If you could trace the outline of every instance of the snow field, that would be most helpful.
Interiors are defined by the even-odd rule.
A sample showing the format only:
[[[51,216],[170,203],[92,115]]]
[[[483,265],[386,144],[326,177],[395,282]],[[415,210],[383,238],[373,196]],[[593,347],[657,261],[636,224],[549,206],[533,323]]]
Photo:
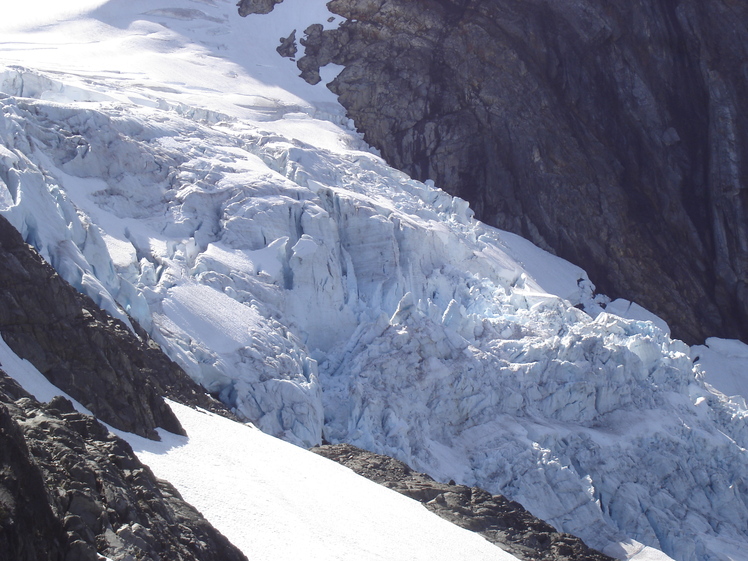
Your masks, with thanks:
[[[160,430],[160,443],[109,428],[129,442],[141,461],[149,466],[157,477],[167,480],[220,531],[250,559],[260,561],[304,560],[345,561],[355,558],[363,561],[476,560],[511,561],[517,559],[471,532],[461,529],[431,513],[419,503],[365,479],[331,461],[269,436],[254,428],[206,412],[169,402],[189,436],[182,437]],[[17,357],[0,337],[0,366],[38,399],[46,401],[57,395],[65,395],[79,411],[86,414],[90,412],[52,385],[30,363]]]
[[[478,559],[504,561],[516,559],[477,535],[459,528],[429,512],[419,503],[362,478],[346,468],[269,436],[256,429],[238,424],[205,412],[170,403],[189,435],[187,439],[162,433],[162,443],[156,443],[135,437],[128,438],[142,461],[149,465],[157,476],[166,478],[178,487],[184,498],[194,505],[251,559],[345,561],[352,559],[412,561],[436,559],[472,561]]]
[[[742,392],[743,353],[713,341],[698,353],[708,381],[691,363],[696,351],[668,337],[664,323],[634,304],[598,296],[584,272],[517,237],[476,223],[466,203],[391,169],[365,147],[326,88],[300,82],[293,64],[274,53],[278,38],[316,21],[332,25],[321,0],[287,0],[268,16],[239,18],[231,1],[90,2],[79,11],[37,0],[35,15],[21,5],[0,27],[0,112],[0,210],[67,280],[117,317],[136,319],[188,373],[266,432],[307,447],[323,436],[394,456],[431,475],[502,492],[558,527],[582,536],[589,544],[623,557],[657,555],[640,544],[659,548],[680,561],[739,559],[747,539],[745,403],[724,396]]]

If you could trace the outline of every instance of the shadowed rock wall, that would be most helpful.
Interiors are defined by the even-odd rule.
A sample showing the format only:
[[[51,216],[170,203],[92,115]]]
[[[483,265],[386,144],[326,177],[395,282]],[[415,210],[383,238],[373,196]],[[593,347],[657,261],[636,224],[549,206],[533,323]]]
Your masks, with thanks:
[[[334,31],[314,25],[305,31],[306,56],[297,63],[307,81],[319,81],[318,67],[332,62],[346,67],[330,85],[369,143],[378,148],[389,163],[419,179],[433,178],[440,187],[470,201],[480,220],[517,233],[585,268],[602,292],[634,300],[668,320],[676,336],[691,344],[711,335],[748,338],[748,25],[748,4],[731,0],[557,0],[333,0],[328,7],[348,20]]]
[[[126,442],[112,434],[94,418],[77,413],[68,400],[58,396],[48,404],[40,404],[3,371],[0,364],[0,559],[23,561],[97,561],[99,553],[114,561],[169,559],[247,561],[244,557],[166,482],[157,480],[146,466],[142,465]],[[74,290],[28,245],[4,217],[0,218],[0,333],[14,352],[29,360],[56,385],[73,396],[107,422],[119,428],[145,436],[156,437],[156,426],[181,434],[184,431],[163,399],[164,394],[187,404],[203,406],[226,416],[232,415],[210,397],[146,338],[140,340],[121,323],[100,310],[90,299]]]
[[[55,385],[85,406],[102,420],[118,429],[157,439],[156,426],[182,435],[182,427],[162,398],[167,396],[187,404],[196,405],[230,416],[223,406],[206,395],[204,389],[194,382],[151,341],[144,335],[140,340],[120,322],[98,308],[90,298],[79,293],[67,283],[23,240],[21,236],[4,217],[0,217],[0,335],[17,355],[28,360]]]

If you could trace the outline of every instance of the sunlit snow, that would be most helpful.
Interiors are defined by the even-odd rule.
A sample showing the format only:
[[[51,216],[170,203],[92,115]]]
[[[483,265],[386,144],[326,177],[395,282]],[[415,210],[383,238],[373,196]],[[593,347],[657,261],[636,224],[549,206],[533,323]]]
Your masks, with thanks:
[[[316,561],[417,561],[421,560],[468,561],[512,561],[516,559],[473,533],[459,528],[429,512],[419,503],[361,477],[331,461],[269,436],[252,427],[171,402],[171,407],[190,436],[184,437],[160,431],[160,443],[133,434],[114,431],[129,442],[141,461],[149,465],[155,475],[173,483],[184,497],[253,561]],[[29,363],[18,358],[0,337],[0,366],[39,400],[48,400],[57,395],[65,395],[81,413],[91,413],[53,386]]]
[[[40,1],[15,4],[0,25],[0,210],[66,279],[122,320],[136,319],[191,376],[265,432],[306,447],[327,440],[345,441],[396,457],[431,475],[504,493],[559,528],[582,536],[590,545],[622,557],[636,555],[642,542],[683,561],[736,559],[748,545],[746,406],[739,398],[741,362],[731,370],[737,382],[720,390],[724,362],[716,360],[718,372],[704,379],[709,349],[699,353],[702,366],[693,367],[694,350],[669,337],[665,323],[633,303],[598,296],[583,270],[546,253],[522,239],[476,222],[466,202],[394,170],[367,148],[325,85],[311,86],[299,79],[293,62],[274,52],[279,39],[314,22],[334,26],[322,0],[286,0],[267,16],[238,17],[234,1],[146,0],[65,3]]]

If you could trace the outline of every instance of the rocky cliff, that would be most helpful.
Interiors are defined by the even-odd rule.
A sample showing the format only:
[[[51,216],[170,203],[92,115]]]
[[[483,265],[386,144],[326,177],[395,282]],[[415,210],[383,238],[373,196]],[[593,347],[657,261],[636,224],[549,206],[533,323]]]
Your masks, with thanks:
[[[0,551],[0,558],[17,561],[93,561],[104,558],[114,561],[177,559],[188,561],[246,561],[246,557],[218,532],[166,482],[155,478],[149,469],[140,462],[126,442],[112,434],[96,420],[75,411],[69,400],[59,397],[46,404],[38,403],[0,369]]]
[[[181,435],[182,431],[176,418],[162,399],[165,395],[186,403],[227,414],[225,408],[212,399],[175,364],[167,358],[147,336],[136,337],[122,322],[113,318],[63,280],[22,238],[5,217],[0,216],[0,311],[0,334],[17,355],[28,360],[55,385],[77,400],[104,421],[119,429],[156,439],[156,426]]]
[[[58,396],[48,404],[39,403],[3,372],[0,364],[0,558],[18,560],[95,561],[99,553],[114,561],[126,561],[134,559],[240,560],[247,559],[218,532],[167,483],[156,479],[147,467],[141,464],[127,443],[113,435],[94,418],[76,412],[69,401]],[[156,427],[183,434],[181,426],[163,399],[165,395],[231,416],[220,404],[212,399],[146,337],[138,337],[65,282],[22,238],[4,217],[0,216],[0,335],[17,354],[33,363],[49,380],[81,402],[103,420],[120,429],[157,439]]]
[[[305,80],[319,81],[318,67],[331,62],[346,67],[330,85],[370,144],[378,148],[389,163],[422,180],[429,178],[451,193],[469,200],[482,221],[520,234],[586,269],[601,292],[634,300],[667,319],[675,336],[693,344],[708,335],[748,338],[748,124],[748,26],[748,6],[731,0],[637,0],[620,4],[596,0],[332,0],[327,7],[347,20],[334,31],[311,25],[301,42],[307,53],[297,62]],[[244,14],[253,12],[252,1],[242,0]]]

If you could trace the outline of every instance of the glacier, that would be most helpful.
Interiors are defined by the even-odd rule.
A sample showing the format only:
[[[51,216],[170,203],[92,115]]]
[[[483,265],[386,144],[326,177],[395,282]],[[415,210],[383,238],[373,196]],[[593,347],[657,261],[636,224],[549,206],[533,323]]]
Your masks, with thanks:
[[[421,504],[360,476],[334,462],[263,433],[257,429],[202,410],[169,401],[168,404],[188,432],[189,437],[172,434],[159,428],[161,441],[151,440],[107,426],[109,430],[129,443],[139,458],[160,478],[168,481],[249,559],[271,561],[304,559],[310,561],[347,561],[353,558],[368,561],[387,559],[391,561],[471,561],[475,560],[516,561],[516,557],[498,548],[476,533],[458,527],[423,508]],[[3,369],[39,400],[48,401],[62,394],[81,414],[92,415],[89,410],[53,385],[30,362],[20,359],[0,337],[0,361]],[[113,561],[99,552],[100,561]]]
[[[479,486],[521,502],[530,512],[618,558],[656,559],[655,548],[680,561],[740,559],[748,541],[746,406],[739,396],[726,396],[709,383],[700,362],[710,355],[671,339],[663,322],[634,304],[597,295],[585,272],[513,235],[477,223],[466,202],[390,168],[366,146],[329,93],[295,80],[293,65],[267,48],[292,25],[323,21],[324,1],[285,2],[267,17],[239,19],[231,2],[91,2],[58,27],[19,22],[2,24],[28,42],[31,28],[57,49],[20,49],[9,39],[0,43],[0,210],[64,278],[134,330],[145,329],[195,380],[263,431],[307,448],[324,440],[349,443],[395,457],[439,479]],[[82,51],[70,34],[81,29],[93,34],[104,53],[128,45],[133,54],[113,59]]]

